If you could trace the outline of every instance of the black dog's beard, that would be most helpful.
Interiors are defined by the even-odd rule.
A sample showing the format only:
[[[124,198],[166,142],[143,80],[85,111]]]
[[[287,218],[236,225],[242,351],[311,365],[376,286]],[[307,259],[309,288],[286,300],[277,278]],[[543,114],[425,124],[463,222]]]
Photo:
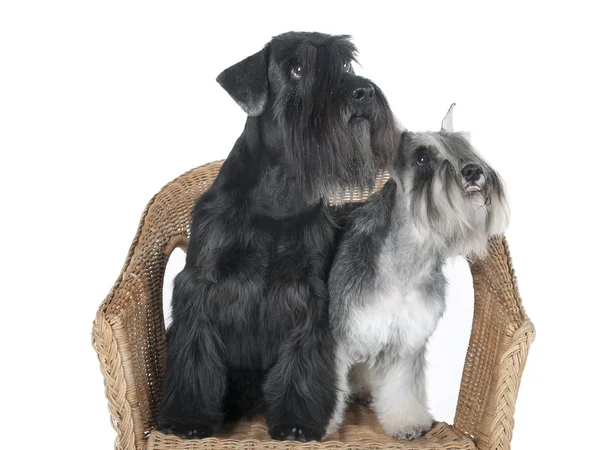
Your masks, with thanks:
[[[400,139],[403,126],[396,121],[386,98],[383,93],[377,85],[373,85],[378,104],[378,108],[373,118],[373,125],[371,129],[371,146],[375,160],[376,166],[379,169],[388,167],[400,143]]]
[[[356,116],[345,107],[330,105],[326,113],[319,116],[309,125],[305,125],[306,119],[297,113],[299,108],[295,106],[287,110],[282,125],[284,133],[285,158],[288,166],[306,199],[310,202],[326,197],[338,196],[347,188],[366,190],[373,188],[378,170],[382,169],[387,163],[399,136],[392,113],[383,95],[378,91],[379,109],[369,116]]]
[[[350,141],[350,157],[352,158],[346,178],[339,179],[337,183],[331,185],[328,194],[333,195],[338,194],[350,185],[359,189],[369,189],[373,188],[377,171],[380,166],[377,156],[373,151],[372,124],[367,119],[359,118],[352,118],[349,123]]]

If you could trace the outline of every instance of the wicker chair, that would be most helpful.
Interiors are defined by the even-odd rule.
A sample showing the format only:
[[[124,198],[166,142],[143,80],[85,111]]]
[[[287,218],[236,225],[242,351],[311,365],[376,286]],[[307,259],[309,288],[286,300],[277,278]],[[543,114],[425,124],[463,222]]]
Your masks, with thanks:
[[[454,424],[438,423],[423,437],[413,441],[398,441],[384,435],[371,409],[359,406],[351,407],[344,424],[338,434],[321,443],[282,442],[270,440],[264,420],[243,421],[223,430],[214,438],[187,441],[155,431],[155,414],[161,393],[161,380],[165,365],[165,330],[162,306],[162,290],[165,267],[172,251],[178,247],[185,250],[188,242],[190,213],[196,198],[209,187],[220,169],[221,162],[214,162],[192,170],[166,185],[148,204],[118,280],[99,309],[93,325],[93,345],[100,361],[113,427],[117,431],[116,448],[129,450],[152,449],[214,449],[218,448],[321,449],[391,448],[396,449],[509,449],[513,426],[513,413],[521,376],[535,331],[522,306],[506,241],[500,237],[490,240],[490,252],[486,259],[471,265],[475,292],[475,304],[472,331],[464,368]],[[355,191],[334,201],[355,201],[366,198],[370,193]],[[383,173],[378,180],[378,188],[386,181]]]

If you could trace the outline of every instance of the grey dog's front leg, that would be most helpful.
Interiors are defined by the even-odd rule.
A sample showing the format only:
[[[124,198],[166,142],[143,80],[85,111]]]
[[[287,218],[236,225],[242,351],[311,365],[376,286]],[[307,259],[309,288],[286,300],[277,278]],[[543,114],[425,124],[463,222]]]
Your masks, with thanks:
[[[332,416],[331,417],[326,430],[325,436],[329,436],[337,432],[342,422],[343,422],[349,394],[350,394],[350,390],[348,382],[348,373],[351,367],[351,363],[343,348],[339,347],[336,352],[336,379],[337,383],[336,390],[336,398]]]
[[[397,439],[411,440],[420,436],[432,427],[432,417],[428,409],[425,386],[425,348],[415,354],[396,358],[392,361],[388,361],[377,365],[373,368],[373,406],[385,433]]]
[[[372,383],[372,370],[367,363],[358,363],[352,368],[348,376],[350,388],[352,393],[350,398],[350,402],[359,404],[365,406],[372,404],[372,390],[373,392]]]

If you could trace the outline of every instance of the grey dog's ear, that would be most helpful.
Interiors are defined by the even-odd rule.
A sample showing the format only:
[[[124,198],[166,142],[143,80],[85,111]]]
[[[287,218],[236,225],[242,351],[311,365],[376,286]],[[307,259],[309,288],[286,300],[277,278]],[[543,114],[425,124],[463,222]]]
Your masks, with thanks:
[[[453,103],[450,107],[443,120],[441,126],[441,130],[444,131],[449,132],[453,132],[453,110],[455,106],[456,103]]]
[[[258,116],[264,111],[267,101],[268,93],[267,60],[266,47],[262,50],[248,57],[234,65],[226,69],[217,77],[217,81],[229,94],[240,107],[250,116]]]

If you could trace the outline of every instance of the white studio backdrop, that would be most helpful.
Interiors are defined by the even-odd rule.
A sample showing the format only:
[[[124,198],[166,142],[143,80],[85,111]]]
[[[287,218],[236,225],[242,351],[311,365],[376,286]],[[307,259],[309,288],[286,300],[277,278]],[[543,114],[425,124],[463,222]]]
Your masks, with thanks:
[[[1,234],[4,246],[0,272],[3,319],[0,327],[2,400],[7,448],[30,446],[40,439],[50,448],[110,449],[114,441],[98,363],[91,345],[91,325],[96,310],[117,277],[145,205],[164,184],[193,167],[226,157],[244,125],[245,115],[215,81],[219,71],[260,49],[272,36],[290,30],[351,34],[360,52],[358,72],[374,80],[386,94],[397,117],[411,130],[437,129],[451,102],[456,102],[455,129],[471,131],[474,144],[507,181],[513,219],[507,233],[525,306],[538,331],[520,389],[513,449],[577,447],[598,410],[598,291],[594,285],[599,272],[597,235],[599,124],[598,14],[593,3],[541,3],[359,2],[304,2],[195,2],[61,1],[49,2],[7,1],[0,3],[0,142]],[[466,262],[457,261],[446,268],[451,281],[447,312],[431,343],[429,379],[431,406],[436,418],[452,423],[472,313],[472,286]],[[183,263],[182,253],[170,260],[164,293],[168,304],[172,279]]]

